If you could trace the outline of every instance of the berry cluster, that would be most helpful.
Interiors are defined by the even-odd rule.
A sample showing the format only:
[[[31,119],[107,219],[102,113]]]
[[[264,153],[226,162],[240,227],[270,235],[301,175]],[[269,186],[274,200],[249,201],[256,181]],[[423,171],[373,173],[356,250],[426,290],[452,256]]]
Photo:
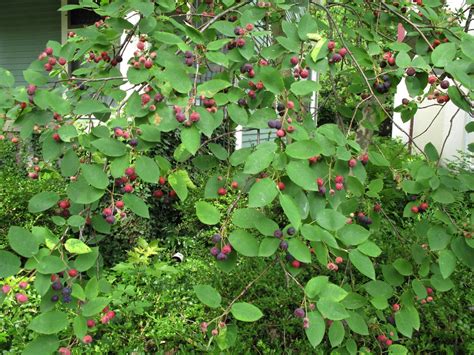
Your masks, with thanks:
[[[47,59],[47,60],[43,67],[44,67],[45,71],[50,72],[51,72],[56,65],[64,66],[67,62],[65,58],[61,57],[57,58],[53,55],[53,48],[49,47],[48,47],[39,55],[38,60],[42,61],[43,60]]]
[[[210,254],[215,257],[217,261],[222,261],[227,259],[229,254],[232,252],[232,248],[230,244],[226,244],[222,245],[223,244],[223,240],[221,235],[217,233],[212,236],[211,241],[214,245],[210,250]]]
[[[161,200],[166,204],[170,203],[171,201],[175,199],[177,195],[175,191],[172,189],[167,187],[167,181],[165,177],[160,176],[158,182],[161,187],[153,191],[153,197],[156,199]],[[170,189],[167,192],[166,189]]]
[[[338,50],[336,50],[336,44],[333,40],[329,41],[327,46],[330,53],[329,64],[335,64],[341,62],[346,55],[348,51],[345,47],[343,47]],[[336,52],[336,53],[333,52],[337,51]]]

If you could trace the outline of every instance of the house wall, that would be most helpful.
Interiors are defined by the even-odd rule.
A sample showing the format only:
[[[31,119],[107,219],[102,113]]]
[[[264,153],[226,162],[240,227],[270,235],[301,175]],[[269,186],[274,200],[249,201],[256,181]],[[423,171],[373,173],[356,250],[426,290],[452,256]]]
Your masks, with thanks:
[[[439,153],[445,145],[442,156],[443,160],[452,160],[459,156],[459,151],[468,152],[467,148],[470,143],[474,143],[474,134],[468,134],[465,130],[465,125],[473,119],[469,114],[461,110],[456,114],[458,107],[454,105],[451,101],[444,105],[443,109],[438,105],[427,107],[437,103],[434,100],[430,101],[426,100],[420,106],[413,120],[413,133],[414,141],[422,150],[428,143],[432,143],[437,149]],[[408,136],[403,132],[410,133],[410,122],[403,123],[399,113],[394,113],[394,120],[401,129],[397,128],[394,124],[392,131],[392,137],[399,138],[404,142],[408,142]],[[401,105],[403,98],[410,98],[404,80],[402,80],[398,86],[394,102],[395,107]],[[447,3],[452,10],[459,8],[464,4],[464,0],[448,0]],[[449,136],[445,144],[445,138]]]
[[[17,85],[25,84],[22,72],[32,63],[44,49],[46,44],[50,40],[61,42],[61,14],[57,10],[61,5],[61,0],[2,0],[0,3],[0,66],[12,72],[15,78]]]

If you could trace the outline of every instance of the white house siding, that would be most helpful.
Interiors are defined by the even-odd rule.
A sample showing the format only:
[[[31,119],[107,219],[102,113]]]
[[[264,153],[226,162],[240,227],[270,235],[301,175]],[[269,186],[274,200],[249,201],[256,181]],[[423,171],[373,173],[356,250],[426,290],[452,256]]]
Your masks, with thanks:
[[[432,143],[437,149],[439,153],[445,144],[442,156],[443,160],[452,160],[459,156],[459,151],[466,152],[469,144],[474,143],[474,134],[468,134],[465,130],[465,125],[471,121],[472,117],[467,113],[461,110],[456,114],[458,107],[454,105],[450,100],[440,112],[441,106],[436,105],[435,100],[425,100],[420,106],[413,120],[413,135],[415,144],[422,149],[429,143]],[[403,132],[410,133],[410,122],[403,123],[401,119],[400,113],[394,113],[394,120],[403,131],[393,125],[392,133],[392,137],[401,139],[405,142],[408,142],[408,136]],[[410,98],[404,80],[402,80],[398,86],[394,102],[395,107],[402,105],[402,98]],[[448,0],[448,5],[453,10],[459,8],[466,3],[462,0]],[[446,143],[444,142],[449,133]],[[426,106],[435,105],[431,107]]]

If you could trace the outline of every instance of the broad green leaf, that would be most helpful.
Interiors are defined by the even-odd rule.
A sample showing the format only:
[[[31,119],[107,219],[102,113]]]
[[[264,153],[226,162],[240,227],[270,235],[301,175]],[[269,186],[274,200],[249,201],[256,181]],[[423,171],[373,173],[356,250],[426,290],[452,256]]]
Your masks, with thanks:
[[[260,319],[264,315],[259,308],[251,304],[244,302],[237,302],[232,305],[231,310],[232,315],[238,320],[246,322],[254,322]]]
[[[308,281],[305,287],[305,291],[309,298],[314,298],[325,288],[329,281],[328,282],[329,278],[328,276],[318,276],[314,277]]]
[[[17,274],[20,269],[21,263],[20,259],[15,255],[10,252],[2,250],[0,250],[0,278],[6,278],[14,275]]]
[[[298,208],[293,198],[288,195],[284,195],[282,194],[279,199],[282,209],[294,228],[299,229],[299,228],[301,224],[301,216]]]
[[[331,325],[328,332],[328,336],[332,347],[336,347],[340,345],[344,339],[345,335],[345,329],[341,321],[334,321]]]
[[[187,151],[194,155],[198,150],[201,144],[201,135],[199,131],[196,127],[192,127],[188,128],[185,128],[181,130],[181,139],[183,144]]]
[[[39,249],[39,243],[32,233],[21,227],[11,226],[9,229],[7,238],[11,248],[20,255],[28,258],[33,256],[38,253]]]
[[[78,204],[89,204],[99,200],[104,194],[104,190],[93,187],[88,184],[84,178],[80,178],[75,182],[70,183],[67,188],[67,194],[71,201]]]
[[[296,184],[306,190],[311,191],[318,191],[318,187],[317,182],[314,171],[309,167],[307,161],[291,161],[287,166],[287,172],[290,179]]]
[[[85,99],[87,100],[82,100],[79,102],[73,112],[77,115],[90,115],[94,113],[104,113],[109,112],[109,110],[102,102],[95,100],[89,99]]]
[[[142,199],[135,195],[131,194],[126,194],[123,196],[123,200],[126,206],[133,212],[139,216],[145,218],[149,218],[149,211],[148,206]]]
[[[275,182],[269,178],[266,178],[254,183],[251,188],[249,192],[249,207],[255,208],[256,207],[263,207],[268,205],[274,200],[278,193],[278,189]]]
[[[83,254],[90,253],[91,251],[90,247],[85,244],[85,243],[78,239],[72,238],[71,238],[66,241],[65,246],[66,250],[74,254]]]
[[[298,239],[294,238],[288,240],[288,252],[296,259],[302,262],[307,263],[311,263],[311,254],[308,246],[304,243]]]
[[[209,98],[215,96],[218,92],[227,88],[231,86],[231,85],[232,84],[225,80],[219,79],[215,79],[204,82],[203,84],[198,85],[197,90],[197,94],[199,95],[203,95]]]
[[[160,170],[156,162],[151,158],[145,156],[141,156],[137,158],[135,163],[135,167],[137,175],[144,181],[150,183],[156,183],[160,176]]]
[[[67,268],[67,266],[63,260],[59,257],[54,255],[49,255],[45,256],[40,259],[37,267],[37,271],[43,274],[50,274],[57,273],[63,271]]]
[[[60,164],[61,174],[66,177],[74,176],[77,172],[79,169],[80,165],[80,161],[77,155],[73,149],[68,149],[70,150],[67,150],[63,157]]]
[[[82,174],[88,183],[92,186],[98,189],[105,189],[109,184],[108,175],[103,171],[103,166],[96,164],[82,164],[81,166]]]
[[[456,257],[453,252],[447,249],[443,250],[441,250],[439,254],[439,258],[438,262],[440,270],[441,275],[446,279],[453,273],[456,267],[456,263],[457,261]]]
[[[356,245],[360,244],[364,242],[369,238],[370,232],[364,228],[359,225],[353,224],[346,224],[338,231],[338,235],[339,239],[343,241],[347,245]]]
[[[221,215],[217,208],[209,203],[204,201],[198,201],[195,206],[198,219],[203,223],[209,225],[213,225],[218,224],[221,218]]]
[[[99,150],[99,151],[107,156],[114,157],[119,157],[124,155],[127,153],[127,149],[125,145],[119,141],[111,138],[101,138],[92,142],[92,145]]]
[[[259,249],[259,245],[257,239],[253,235],[248,232],[244,230],[236,230],[229,234],[229,241],[234,249],[240,254],[249,257],[253,257],[258,256]]]
[[[50,354],[54,353],[58,348],[60,343],[56,335],[38,335],[35,339],[28,343],[21,354],[24,355]]]
[[[37,316],[32,320],[28,326],[28,328],[38,333],[43,334],[54,334],[59,332],[65,329],[68,325],[67,313],[55,310],[44,313]]]
[[[456,49],[456,45],[453,43],[442,43],[434,49],[431,55],[431,59],[435,67],[444,67],[455,58],[457,52]]]
[[[292,84],[290,89],[295,95],[300,96],[304,96],[309,94],[315,92],[319,91],[321,87],[319,83],[315,81],[307,80],[299,80],[301,81],[297,81]]]
[[[350,317],[346,320],[349,327],[352,331],[358,334],[363,335],[369,335],[367,324],[364,318],[359,314],[355,312],[351,311],[349,311]]]
[[[11,72],[3,68],[0,68],[0,87],[13,87],[14,83],[15,83],[15,79]]]
[[[339,303],[327,299],[323,299],[317,302],[317,307],[323,316],[323,317],[327,318],[331,320],[342,320],[347,318],[350,316],[343,305]]]
[[[263,82],[266,89],[273,93],[277,95],[283,91],[284,87],[283,77],[280,72],[276,69],[269,66],[265,66],[261,68],[258,78]]]
[[[320,344],[324,336],[325,332],[325,322],[321,315],[317,312],[308,312],[307,317],[309,321],[309,327],[305,331],[307,337],[311,345],[315,348]]]
[[[277,147],[274,142],[265,142],[257,147],[256,151],[250,154],[246,159],[244,170],[244,174],[256,174],[262,171],[268,167],[272,161],[274,156],[275,151]]]
[[[194,290],[199,300],[206,305],[212,308],[216,308],[220,306],[221,304],[221,296],[217,290],[211,286],[209,285],[204,285],[201,284],[193,286]]]
[[[337,231],[346,225],[346,217],[339,212],[331,209],[325,209],[318,214],[316,220],[319,225],[324,228],[330,231]]]
[[[361,253],[357,250],[352,250],[349,254],[349,258],[353,265],[364,275],[372,279],[373,280],[375,280],[375,272],[374,267],[372,262],[368,257]]]
[[[37,194],[30,199],[28,204],[28,208],[29,212],[33,213],[37,213],[42,212],[56,205],[59,200],[59,195],[55,192],[44,191]]]
[[[85,317],[90,317],[95,315],[99,313],[108,305],[110,301],[108,298],[102,297],[98,297],[89,301],[82,306],[82,315]]]
[[[451,240],[451,236],[446,230],[446,229],[439,225],[433,225],[428,231],[427,233],[429,246],[431,250],[436,251],[444,249],[448,246]]]

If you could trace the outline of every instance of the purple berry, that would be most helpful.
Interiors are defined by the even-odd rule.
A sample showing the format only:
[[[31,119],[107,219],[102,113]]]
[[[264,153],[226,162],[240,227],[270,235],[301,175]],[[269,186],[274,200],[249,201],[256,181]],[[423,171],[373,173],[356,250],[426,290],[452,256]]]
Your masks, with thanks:
[[[213,243],[217,243],[221,241],[222,238],[220,234],[214,234],[212,237],[212,241]]]
[[[221,260],[219,261],[225,260],[227,259],[227,255],[221,252],[221,254],[220,252],[217,256],[217,260]]]
[[[185,121],[186,119],[185,115],[183,115],[185,114],[180,112],[176,114],[176,120],[181,123]]]
[[[54,295],[51,297],[51,301],[53,302],[57,302],[59,300],[59,296],[58,295]]]
[[[54,282],[52,285],[52,289],[57,291],[62,289],[62,284],[59,282]]]
[[[135,147],[138,145],[138,140],[134,138],[130,140],[129,143],[130,146]]]
[[[267,123],[269,128],[276,128],[276,122],[278,121],[273,120],[269,120]]]
[[[211,255],[216,256],[219,254],[220,250],[216,247],[212,247],[210,250]]]
[[[108,215],[105,219],[107,223],[112,224],[115,222],[115,216],[111,215],[109,217]]]
[[[294,314],[297,318],[303,318],[305,317],[305,313],[304,309],[300,308],[296,308],[298,309],[295,309]]]
[[[279,245],[280,249],[283,250],[287,250],[288,248],[288,243],[285,241],[281,241]]]
[[[283,236],[283,232],[279,229],[274,231],[274,236],[277,238],[281,238]]]
[[[293,227],[289,227],[287,230],[287,234],[290,235],[290,236],[295,234],[296,232],[295,228]]]

